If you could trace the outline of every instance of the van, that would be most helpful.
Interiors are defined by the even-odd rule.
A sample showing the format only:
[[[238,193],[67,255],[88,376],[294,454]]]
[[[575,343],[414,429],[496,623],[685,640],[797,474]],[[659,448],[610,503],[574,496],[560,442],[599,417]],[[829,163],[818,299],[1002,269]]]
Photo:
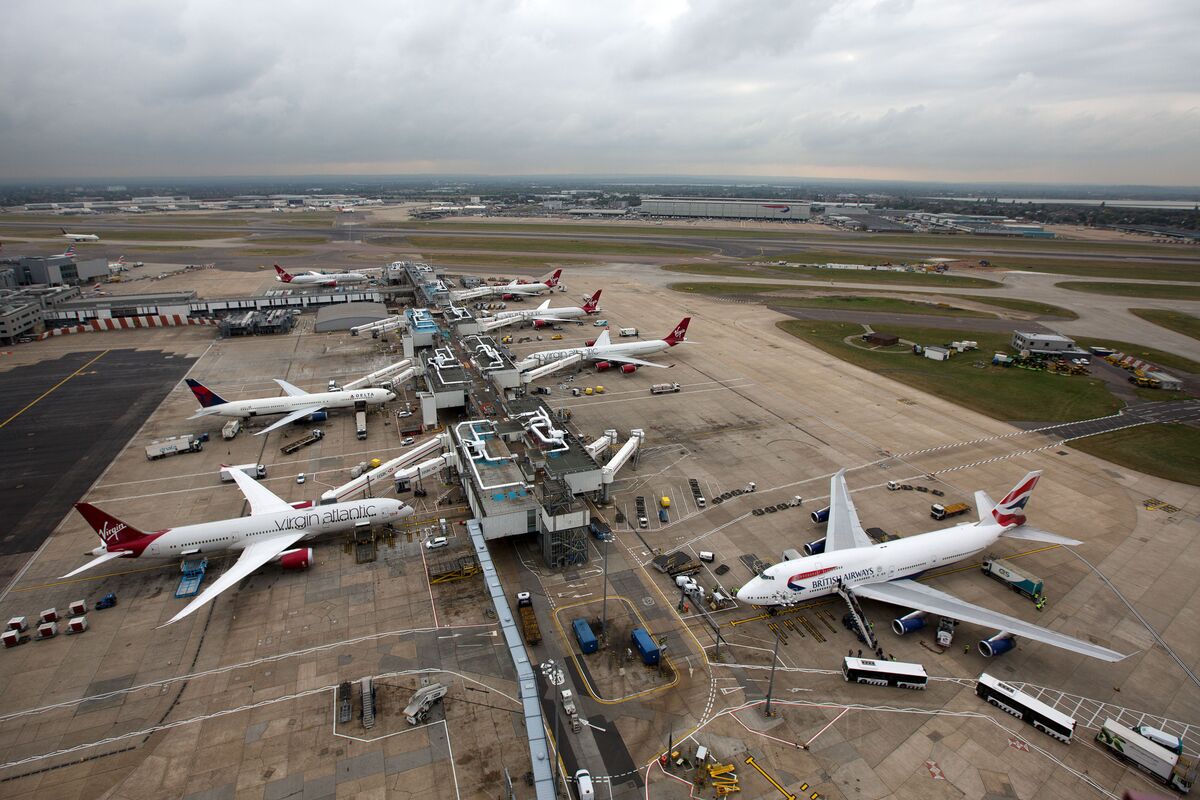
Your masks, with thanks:
[[[1177,755],[1182,755],[1182,740],[1177,736],[1149,726],[1144,725],[1134,726],[1133,731]]]
[[[438,536],[428,540],[425,545],[427,549],[436,549],[448,546],[448,539],[444,536]]]
[[[576,772],[575,777],[576,790],[579,800],[594,800],[595,796],[593,783],[589,771],[585,769],[581,769]]]
[[[710,551],[698,551],[698,557],[700,561],[708,563],[713,563],[715,560],[715,554]]]

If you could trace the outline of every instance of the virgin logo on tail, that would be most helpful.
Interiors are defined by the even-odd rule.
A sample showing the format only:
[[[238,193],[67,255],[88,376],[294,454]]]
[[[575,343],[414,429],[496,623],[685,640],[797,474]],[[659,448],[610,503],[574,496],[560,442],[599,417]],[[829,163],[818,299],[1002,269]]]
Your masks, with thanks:
[[[667,336],[664,340],[669,346],[673,346],[684,341],[685,341],[686,333],[691,317],[686,317],[677,325],[670,335]]]
[[[122,523],[110,528],[106,520],[97,531],[97,532],[105,542],[116,541],[120,533],[128,527],[126,524]]]
[[[286,282],[292,282],[292,275],[282,268],[277,264],[274,267],[277,273],[279,280]]]
[[[562,270],[558,268],[552,275],[549,279],[545,282],[547,286],[552,288],[558,285]]]
[[[587,301],[583,307],[583,310],[587,313],[592,313],[596,311],[602,290],[597,290],[591,298]]]

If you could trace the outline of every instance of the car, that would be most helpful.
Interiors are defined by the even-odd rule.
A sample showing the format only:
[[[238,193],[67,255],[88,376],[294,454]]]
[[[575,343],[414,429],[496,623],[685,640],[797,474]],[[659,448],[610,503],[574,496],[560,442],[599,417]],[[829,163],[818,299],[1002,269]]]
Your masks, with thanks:
[[[306,474],[302,472],[297,475],[296,482],[298,484],[304,484],[306,481]]]
[[[425,545],[427,549],[436,549],[448,546],[448,538],[443,536],[439,536],[428,540]]]
[[[415,443],[415,437],[408,436],[410,437],[404,437],[401,442],[401,446],[409,446]]]
[[[599,319],[601,320],[597,320],[593,323],[594,327],[606,327],[608,324],[608,320],[604,319]]]
[[[590,773],[587,769],[580,769],[575,774],[574,779],[579,800],[593,800],[595,796],[593,782]]]
[[[555,335],[551,336],[551,340],[562,340],[563,338],[562,334],[553,334]]]
[[[405,410],[407,411],[402,411],[398,412],[397,417],[402,418],[409,417],[413,415],[413,411],[409,411]]]

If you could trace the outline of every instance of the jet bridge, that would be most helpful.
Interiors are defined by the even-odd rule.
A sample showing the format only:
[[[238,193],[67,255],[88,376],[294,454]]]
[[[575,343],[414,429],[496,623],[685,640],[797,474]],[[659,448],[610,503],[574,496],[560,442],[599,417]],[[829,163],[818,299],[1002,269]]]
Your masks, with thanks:
[[[361,378],[343,385],[343,390],[351,390],[369,386],[375,386],[384,381],[392,378],[394,374],[406,369],[412,365],[412,359],[404,359],[367,375]],[[393,379],[393,383],[402,383],[409,378]]]
[[[602,469],[601,502],[608,502],[609,488],[619,470],[632,458],[638,453],[644,442],[645,435],[643,429],[631,429],[630,437],[626,442]]]
[[[605,431],[603,435],[594,441],[585,446],[585,449],[592,458],[597,460],[607,451],[609,447],[615,444],[617,440],[618,434],[615,429],[610,429]]]
[[[492,296],[496,294],[496,288],[492,286],[482,286],[471,289],[459,290],[449,293],[454,302],[460,302]]]
[[[406,472],[405,467],[436,451],[449,451],[449,438],[447,434],[442,433],[423,442],[401,455],[386,462],[343,485],[324,493],[319,502],[323,505],[347,500],[366,491],[373,486],[378,492],[387,486],[390,478],[395,476],[398,481],[402,472]],[[418,469],[425,468],[436,458],[418,465]],[[431,474],[428,470],[421,475]]]
[[[382,328],[386,326],[390,329],[396,327],[403,327],[406,321],[402,315],[394,315],[387,318],[356,326],[350,329],[351,335],[356,336]]]

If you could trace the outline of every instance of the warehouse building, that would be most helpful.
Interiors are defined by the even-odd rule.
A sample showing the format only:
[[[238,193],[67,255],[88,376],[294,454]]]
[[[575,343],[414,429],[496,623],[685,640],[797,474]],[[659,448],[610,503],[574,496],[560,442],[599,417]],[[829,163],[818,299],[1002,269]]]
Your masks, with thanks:
[[[381,302],[349,302],[322,307],[318,312],[314,329],[317,333],[343,330],[381,320],[387,318],[388,314],[385,305]]]
[[[641,205],[636,209],[642,216],[780,220],[808,220],[811,215],[811,204],[787,200],[716,198],[650,197],[643,199]]]
[[[1037,354],[1072,354],[1082,352],[1076,346],[1075,340],[1056,334],[1014,331],[1012,342],[1013,349],[1019,352],[1024,351]]]

